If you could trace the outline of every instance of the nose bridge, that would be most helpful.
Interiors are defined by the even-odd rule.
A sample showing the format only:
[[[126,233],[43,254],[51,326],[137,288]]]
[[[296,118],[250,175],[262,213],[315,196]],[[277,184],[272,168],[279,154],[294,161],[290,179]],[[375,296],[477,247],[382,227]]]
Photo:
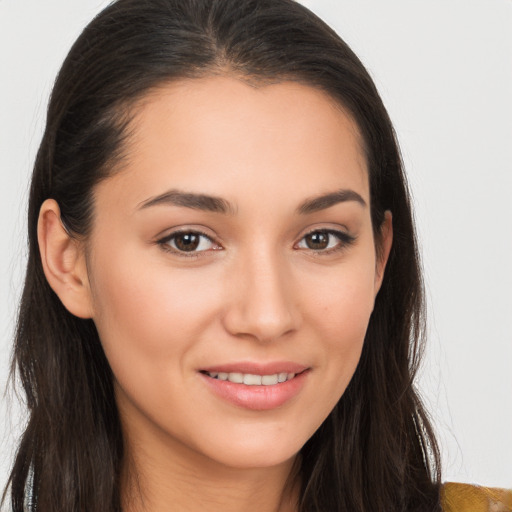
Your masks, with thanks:
[[[250,336],[262,341],[272,341],[297,328],[298,314],[293,295],[290,269],[285,256],[266,244],[265,246],[260,245],[257,250],[248,250],[238,259],[234,273],[234,292],[225,319],[226,327],[232,334]]]

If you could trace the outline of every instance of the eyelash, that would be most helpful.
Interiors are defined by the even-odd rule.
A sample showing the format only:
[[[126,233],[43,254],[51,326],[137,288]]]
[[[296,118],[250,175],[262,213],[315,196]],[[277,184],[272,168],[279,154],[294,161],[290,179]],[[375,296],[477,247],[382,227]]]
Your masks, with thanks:
[[[322,249],[317,250],[309,248],[304,248],[310,251],[314,254],[318,256],[322,256],[343,251],[352,245],[357,238],[345,232],[337,230],[329,229],[314,229],[303,236],[299,242],[300,243],[306,239],[309,236],[317,234],[320,234],[332,236],[338,239],[338,243],[333,247]]]
[[[156,243],[164,250],[173,254],[176,254],[183,257],[189,257],[196,258],[201,256],[203,252],[208,252],[209,250],[196,251],[183,251],[176,248],[171,247],[169,244],[179,236],[182,235],[193,235],[198,236],[203,239],[206,239],[213,244],[216,248],[210,250],[222,250],[220,246],[214,242],[210,236],[196,229],[185,229],[183,230],[175,231],[159,240],[158,239]]]
[[[222,247],[214,242],[210,236],[198,230],[178,230],[156,241],[157,244],[164,250],[173,254],[176,254],[182,257],[200,257],[202,254],[211,250],[222,250]],[[309,235],[322,234],[337,237],[338,243],[333,247],[322,249],[300,248],[311,251],[314,254],[319,256],[331,254],[345,250],[355,242],[357,238],[345,232],[331,229],[315,229],[305,234],[300,240],[299,243],[303,242]],[[185,251],[174,248],[169,245],[171,241],[175,240],[179,235],[194,235],[207,240],[215,246],[215,248],[198,251]]]

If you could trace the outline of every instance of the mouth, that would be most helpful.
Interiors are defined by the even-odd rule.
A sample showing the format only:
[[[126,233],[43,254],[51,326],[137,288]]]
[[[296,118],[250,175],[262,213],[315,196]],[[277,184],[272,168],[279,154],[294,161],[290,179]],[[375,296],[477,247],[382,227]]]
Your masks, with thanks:
[[[307,381],[311,368],[302,365],[291,363],[257,364],[247,363],[235,363],[198,370],[208,389],[212,391],[216,396],[240,408],[259,411],[276,409],[286,404],[300,394]]]
[[[224,381],[228,381],[237,384],[243,384],[249,386],[270,386],[286,382],[293,379],[298,374],[291,372],[282,372],[278,373],[261,375],[259,374],[232,372],[218,372],[200,371],[205,375],[213,379]]]

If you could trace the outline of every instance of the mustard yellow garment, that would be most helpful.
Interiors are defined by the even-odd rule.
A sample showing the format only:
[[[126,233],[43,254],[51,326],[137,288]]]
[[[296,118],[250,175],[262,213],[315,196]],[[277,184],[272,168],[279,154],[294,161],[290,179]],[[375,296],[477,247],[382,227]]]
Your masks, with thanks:
[[[460,483],[447,483],[442,486],[441,497],[444,512],[512,512],[512,490],[489,488],[479,486]]]

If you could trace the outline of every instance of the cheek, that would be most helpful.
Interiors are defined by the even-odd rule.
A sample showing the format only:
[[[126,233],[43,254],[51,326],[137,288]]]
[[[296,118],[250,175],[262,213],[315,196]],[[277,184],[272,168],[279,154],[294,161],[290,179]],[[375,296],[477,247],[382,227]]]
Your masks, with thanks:
[[[218,295],[214,286],[209,286],[210,281],[200,272],[179,272],[136,256],[127,251],[109,260],[98,255],[97,260],[102,262],[93,271],[93,295],[96,314],[94,320],[107,356],[112,367],[133,364],[142,365],[145,358],[157,363],[169,356],[175,357],[192,345],[209,322],[214,314]]]
[[[345,390],[356,368],[359,361],[369,320],[373,310],[374,300],[374,261],[370,259],[362,264],[348,266],[329,280],[323,280],[324,285],[317,288],[308,308],[308,315],[307,322],[316,333],[316,340],[324,349],[319,353],[321,358],[320,366],[327,369],[325,377],[331,392],[329,407],[333,407]]]
[[[308,278],[309,282],[298,293],[304,296],[304,301],[309,300],[309,306],[304,307],[306,314],[314,315],[315,324],[324,326],[330,333],[329,339],[350,337],[349,332],[356,336],[365,332],[369,317],[373,309],[375,294],[375,261],[370,251],[362,252],[364,257],[356,258],[346,263],[332,269],[327,269],[324,274],[319,272],[313,273]],[[311,293],[306,294],[306,290],[311,290]],[[307,299],[308,294],[311,298]]]

